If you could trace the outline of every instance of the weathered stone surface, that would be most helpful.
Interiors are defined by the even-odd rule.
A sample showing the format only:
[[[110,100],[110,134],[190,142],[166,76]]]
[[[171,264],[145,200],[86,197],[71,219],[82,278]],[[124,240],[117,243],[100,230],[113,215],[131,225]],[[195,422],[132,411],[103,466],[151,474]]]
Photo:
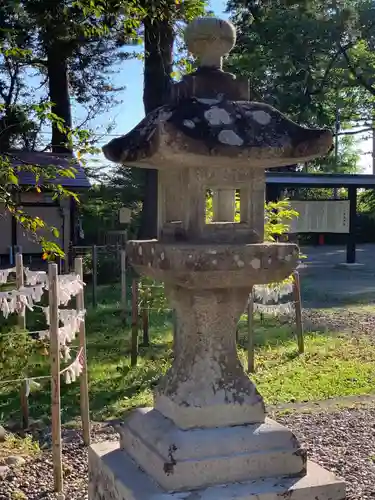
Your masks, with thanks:
[[[185,242],[235,244],[263,243],[264,238],[264,202],[265,188],[264,171],[259,169],[250,169],[243,167],[233,168],[233,166],[217,167],[216,165],[205,168],[197,166],[193,168],[170,170],[161,170],[158,175],[159,187],[158,226],[159,240],[169,242]],[[238,190],[240,197],[240,219],[238,223],[234,223],[234,209],[230,216],[223,216],[215,202],[213,208],[213,223],[210,223],[206,215],[206,202],[207,188],[214,191],[224,189]]]
[[[245,373],[237,354],[235,336],[237,322],[246,305],[249,289],[191,290],[172,286],[166,289],[168,298],[175,311],[178,327],[176,334],[179,348],[172,365],[155,390],[154,406],[165,416],[169,418],[178,426],[183,429],[198,427],[215,427],[263,422],[265,417],[264,403],[251,380]]]
[[[237,245],[213,244],[209,245],[181,244],[165,244],[152,239],[142,241],[130,241],[127,245],[127,254],[134,267],[140,272],[158,280],[188,288],[209,289],[244,288],[248,292],[254,284],[268,283],[272,280],[279,281],[287,277],[297,266],[299,255],[298,247],[294,244],[283,243],[279,244],[267,243],[247,245]]]
[[[213,222],[233,222],[235,215],[235,190],[230,188],[226,189],[218,189],[213,192]]]
[[[25,459],[21,456],[16,455],[12,456],[14,455],[6,457],[5,461],[7,465],[11,465],[20,466],[24,464],[25,463]]]
[[[186,27],[184,35],[185,40],[188,51],[196,55],[199,61],[199,66],[207,68],[222,68],[222,57],[229,53],[235,45],[236,39],[236,30],[233,23],[212,17],[196,18]]]
[[[0,465],[0,480],[4,480],[7,475],[10,469],[9,470],[9,466]]]
[[[283,477],[225,484],[189,491],[167,492],[160,487],[132,461],[128,454],[120,450],[118,445],[112,442],[106,442],[92,445],[89,450],[89,500],[280,500],[284,499],[293,500],[345,500],[345,483],[321,467],[310,462],[307,463],[307,474],[302,478],[287,478]]]
[[[332,145],[332,135],[330,131],[304,128],[295,123],[271,106],[261,103],[241,101],[230,101],[218,96],[216,100],[192,97],[185,99],[177,104],[164,105],[148,115],[130,132],[122,137],[114,139],[102,148],[106,158],[114,162],[149,168],[175,168],[193,167],[198,164],[225,166],[230,158],[233,166],[246,164],[248,168],[265,168],[278,167],[298,162],[305,162],[327,153]]]
[[[265,423],[245,426],[236,426],[221,428],[182,430],[175,426],[171,420],[164,417],[156,410],[148,409],[136,410],[120,429],[120,446],[161,486],[169,491],[174,491],[238,481],[278,476],[285,474],[291,476],[304,475],[306,471],[306,454],[290,431],[268,418]]]

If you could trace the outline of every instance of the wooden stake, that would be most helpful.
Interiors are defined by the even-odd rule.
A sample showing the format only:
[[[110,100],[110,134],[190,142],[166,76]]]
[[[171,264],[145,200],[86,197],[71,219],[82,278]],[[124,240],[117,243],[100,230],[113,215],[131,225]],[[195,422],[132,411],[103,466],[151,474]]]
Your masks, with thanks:
[[[96,308],[97,306],[97,267],[98,263],[97,246],[93,244],[92,249],[92,295],[93,307]]]
[[[174,308],[172,311],[172,323],[173,343],[173,347],[175,356],[177,355],[178,345],[178,333],[177,316],[176,311]]]
[[[90,446],[90,424],[89,401],[88,383],[87,364],[86,339],[85,322],[84,319],[80,324],[79,333],[79,344],[82,351],[82,372],[80,375],[80,404],[83,433],[83,441],[86,446]],[[83,263],[82,258],[75,258],[74,264],[75,266],[75,272],[83,282]],[[76,307],[78,312],[84,311],[84,291],[83,289],[77,294],[76,301]]]
[[[20,390],[20,400],[22,416],[22,428],[27,429],[29,425],[29,415],[28,392],[28,384],[26,380],[22,382]],[[21,253],[16,253],[16,287],[19,291],[24,285],[23,257]],[[18,313],[17,322],[19,327],[24,330],[26,327],[25,306],[21,304],[21,307]]]
[[[122,312],[122,316],[125,324],[126,324],[127,316],[127,294],[126,273],[126,252],[124,248],[122,251],[121,249],[121,296]]]
[[[49,304],[50,326],[50,351],[51,373],[51,404],[52,426],[52,447],[53,463],[54,491],[60,494],[63,490],[62,451],[61,436],[61,411],[60,388],[60,347],[59,342],[58,293],[58,266],[54,263],[50,263],[48,268],[49,290]]]
[[[13,256],[13,246],[9,246],[9,262],[10,266],[13,266],[14,261]]]
[[[25,431],[29,426],[29,403],[28,399],[29,393],[29,384],[27,380],[24,380],[21,385],[20,392],[20,399],[22,415],[22,427]]]
[[[132,367],[137,365],[138,349],[138,314],[139,316],[138,307],[138,280],[133,278],[132,285],[132,325],[131,348],[131,365]]]
[[[145,348],[149,346],[149,312],[147,308],[143,306],[142,311],[142,322],[143,336],[143,340],[142,344]]]
[[[248,340],[248,363],[247,370],[250,374],[255,372],[254,337],[254,299],[253,288],[249,295],[249,299],[247,309],[248,309],[247,313],[248,319],[247,318]]]
[[[24,276],[23,261],[23,257],[21,253],[17,253],[16,256],[16,284],[17,290],[18,290],[24,286]],[[26,326],[25,307],[26,306],[22,305],[20,311],[19,310],[18,315],[17,322],[18,320],[18,325],[21,329],[25,329]]]
[[[296,333],[299,353],[301,354],[304,353],[304,341],[303,330],[302,311],[301,300],[300,283],[299,274],[296,270],[293,274],[293,298],[295,307],[296,327]]]

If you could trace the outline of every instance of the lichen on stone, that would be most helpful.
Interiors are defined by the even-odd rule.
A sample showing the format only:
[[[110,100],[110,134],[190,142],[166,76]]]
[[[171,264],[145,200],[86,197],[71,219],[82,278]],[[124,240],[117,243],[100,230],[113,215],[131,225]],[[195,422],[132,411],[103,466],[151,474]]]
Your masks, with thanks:
[[[126,163],[137,163],[147,158],[151,158],[163,148],[164,153],[169,148],[174,151],[179,147],[184,150],[185,155],[197,155],[195,142],[202,144],[202,151],[211,154],[220,151],[220,156],[233,155],[234,150],[239,155],[243,153],[249,157],[253,156],[264,159],[267,168],[267,160],[279,157],[279,163],[283,164],[283,157],[297,161],[327,153],[332,143],[331,132],[317,129],[307,129],[296,124],[271,106],[256,102],[232,101],[223,96],[217,99],[204,99],[191,96],[174,103],[162,106],[149,114],[131,131],[122,137],[114,139],[103,148],[104,154],[109,160]]]

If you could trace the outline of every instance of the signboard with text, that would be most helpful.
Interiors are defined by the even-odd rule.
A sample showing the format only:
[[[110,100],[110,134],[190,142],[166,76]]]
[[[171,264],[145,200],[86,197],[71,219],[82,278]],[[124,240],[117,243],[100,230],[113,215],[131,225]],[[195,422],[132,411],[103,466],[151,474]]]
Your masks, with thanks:
[[[299,216],[291,221],[289,233],[349,233],[349,200],[303,201],[295,201],[291,200],[290,204],[293,209],[299,213]]]

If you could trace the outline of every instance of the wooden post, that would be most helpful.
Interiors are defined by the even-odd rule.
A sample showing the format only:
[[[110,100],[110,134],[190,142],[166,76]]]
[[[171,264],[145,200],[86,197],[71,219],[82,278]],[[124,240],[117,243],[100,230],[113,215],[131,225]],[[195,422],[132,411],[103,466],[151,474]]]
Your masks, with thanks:
[[[28,380],[24,380],[21,384],[20,393],[20,399],[22,415],[22,427],[25,431],[29,426],[29,404],[28,400],[29,392],[29,384]]]
[[[250,374],[255,372],[254,337],[254,299],[253,288],[249,295],[247,310],[248,316],[247,322],[248,338],[248,363],[247,370]]]
[[[174,353],[175,357],[177,355],[178,347],[178,333],[177,316],[176,311],[174,308],[172,311],[172,325],[173,341],[173,345]]]
[[[346,261],[348,264],[352,264],[356,262],[356,225],[357,203],[357,186],[348,186],[349,211],[349,232],[347,236],[347,257]]]
[[[138,280],[133,278],[132,285],[132,325],[131,348],[131,366],[137,366],[138,348],[138,289]]]
[[[17,290],[18,290],[24,286],[24,276],[23,261],[23,257],[21,253],[17,253],[16,256],[16,286]],[[26,325],[25,312],[25,307],[26,306],[22,305],[20,311],[19,310],[18,315],[17,322],[18,320],[18,325],[21,329],[25,329]]]
[[[21,384],[20,391],[20,401],[22,416],[22,428],[26,430],[29,426],[29,402],[28,398],[29,394],[29,390],[28,381],[24,380]],[[23,258],[22,253],[17,252],[15,260],[16,260],[16,287],[19,291],[24,285],[24,279]],[[21,305],[17,318],[18,325],[23,331],[26,327],[25,305]]]
[[[67,253],[63,261],[64,270],[65,271],[63,272],[68,274],[70,270],[69,253]]]
[[[303,330],[302,311],[301,300],[300,283],[299,274],[296,270],[293,274],[293,297],[295,309],[296,323],[296,333],[297,337],[298,349],[300,354],[304,353],[304,343]]]
[[[121,249],[121,294],[122,314],[123,320],[126,325],[127,315],[127,294],[126,273],[126,253],[125,249]]]
[[[48,268],[49,290],[49,304],[50,326],[50,351],[51,373],[51,405],[52,427],[52,449],[53,463],[54,491],[60,494],[63,490],[62,451],[61,436],[61,411],[60,388],[60,347],[59,343],[58,292],[58,266],[54,263],[50,263]]]
[[[145,348],[149,346],[149,312],[147,307],[142,307],[142,320],[143,340],[142,344]]]
[[[86,446],[90,446],[90,424],[89,401],[88,385],[87,364],[86,339],[85,322],[84,319],[80,324],[79,333],[79,344],[82,351],[82,372],[80,375],[80,404],[83,433],[83,441]],[[75,272],[83,282],[83,263],[82,258],[75,258],[74,264],[75,268]],[[84,311],[84,291],[83,289],[77,294],[76,301],[76,307],[78,312]]]
[[[93,307],[96,308],[97,306],[97,266],[98,262],[97,247],[98,246],[94,245],[92,247],[92,297]]]
[[[10,266],[13,266],[14,261],[13,256],[13,246],[11,246],[13,245],[9,246],[9,262]],[[15,220],[14,217],[13,220]]]

